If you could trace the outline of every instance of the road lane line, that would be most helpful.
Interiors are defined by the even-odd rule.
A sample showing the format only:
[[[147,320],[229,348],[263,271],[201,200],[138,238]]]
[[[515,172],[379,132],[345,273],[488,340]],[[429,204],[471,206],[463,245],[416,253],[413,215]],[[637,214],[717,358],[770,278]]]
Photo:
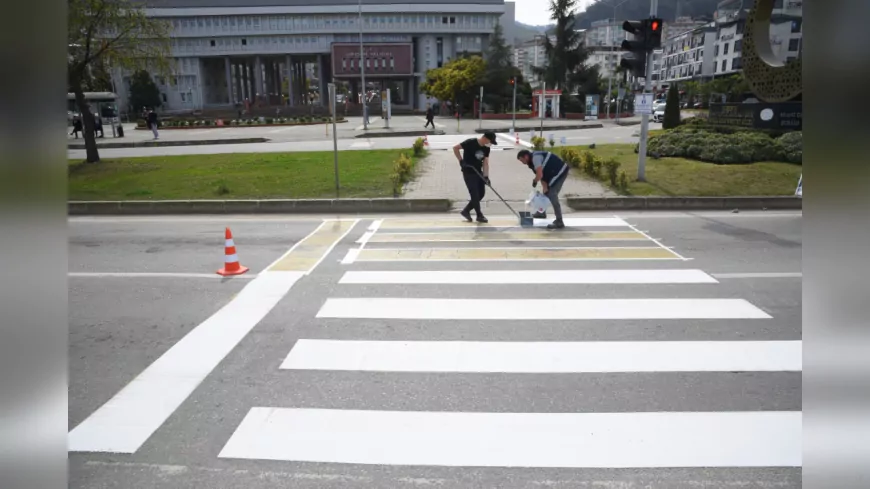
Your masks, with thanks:
[[[628,319],[770,319],[770,315],[743,299],[453,299],[417,298],[328,298],[317,314],[316,318],[447,320],[584,320]]]
[[[323,221],[317,229],[302,240],[296,243],[287,253],[265,269],[271,271],[299,271],[308,274],[334,249],[336,245],[346,237],[359,221],[359,219],[329,219]]]
[[[360,251],[355,259],[359,261],[374,262],[407,261],[552,261],[655,260],[681,260],[676,254],[669,250],[659,247],[637,247],[518,247],[514,248],[496,247],[452,248],[369,248]]]
[[[385,219],[381,229],[418,229],[441,228],[447,227],[472,229],[479,228],[514,227],[521,228],[516,218],[491,218],[489,224],[472,224],[461,222],[459,218],[453,219]],[[584,218],[569,217],[562,219],[567,228],[578,227],[629,227],[627,222],[617,217],[588,217]],[[546,227],[551,221],[537,218],[534,222],[535,227]]]
[[[714,277],[724,279],[758,278],[802,278],[802,272],[759,272],[755,273],[724,273],[712,274]]]
[[[299,272],[264,272],[245,286],[230,302],[186,335],[107,402],[70,432],[68,436],[68,450],[72,452],[92,452],[135,453],[187,398],[222,360],[277,303],[304,274]]]
[[[662,248],[668,250],[684,261],[688,261],[688,259],[684,257],[675,251],[671,247],[667,247],[657,240],[651,237],[646,233],[639,230],[634,226],[627,222],[626,221],[626,225],[636,232],[638,232],[651,241]]]
[[[481,467],[592,468],[733,467],[797,467],[802,465],[802,415],[801,411],[730,412],[540,413],[433,412],[306,409],[254,407],[250,410],[219,454],[219,458],[362,464]]]
[[[662,269],[638,270],[547,270],[453,271],[347,271],[340,280],[339,284],[472,284],[476,285],[491,284],[712,284],[719,283],[716,279],[701,270],[685,269],[666,270]]]
[[[196,278],[226,280],[239,279],[253,279],[257,277],[257,274],[248,274],[225,277],[215,274],[189,273],[172,273],[150,272],[70,272],[67,276],[75,278]]]
[[[448,230],[440,232],[410,233],[383,233],[369,237],[369,242],[376,243],[453,242],[490,242],[509,241],[513,242],[544,241],[558,242],[577,241],[646,241],[645,237],[639,233],[632,231],[577,231],[555,232],[539,228],[522,228],[518,231],[509,230],[505,231],[487,232],[483,230],[470,230],[456,231]]]
[[[280,369],[386,372],[521,373],[618,373],[641,372],[800,372],[802,368],[802,341],[688,341],[604,342],[477,342],[455,341],[360,341],[299,339],[282,364]]]

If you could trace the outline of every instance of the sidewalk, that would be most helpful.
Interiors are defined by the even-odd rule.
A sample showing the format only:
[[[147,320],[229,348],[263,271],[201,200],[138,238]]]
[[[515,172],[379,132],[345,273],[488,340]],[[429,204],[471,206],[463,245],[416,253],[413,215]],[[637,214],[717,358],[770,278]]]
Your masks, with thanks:
[[[468,199],[468,195],[456,157],[449,151],[434,151],[418,165],[416,179],[406,185],[404,197],[411,199],[436,198],[447,198],[453,200],[455,208],[463,208]],[[532,189],[533,173],[515,159],[519,147],[514,150],[506,150],[492,151],[490,158],[490,176],[494,189],[518,211],[524,207],[524,203]],[[563,212],[567,212],[566,200],[568,196],[587,197],[600,197],[617,195],[598,183],[580,178],[573,169],[561,192]],[[488,187],[483,203],[484,213],[507,210],[494,193]],[[500,145],[505,144],[499,140]]]

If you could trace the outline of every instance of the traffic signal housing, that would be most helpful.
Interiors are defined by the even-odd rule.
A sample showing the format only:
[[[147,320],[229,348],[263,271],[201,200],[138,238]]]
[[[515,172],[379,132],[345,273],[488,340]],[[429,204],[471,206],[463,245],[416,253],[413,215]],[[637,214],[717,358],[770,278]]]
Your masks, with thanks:
[[[621,44],[621,49],[630,52],[620,60],[620,66],[628,71],[635,77],[646,77],[646,71],[647,49],[646,36],[647,32],[646,27],[646,20],[636,21],[630,21],[628,20],[623,23],[623,30],[633,35],[633,40],[623,40]]]
[[[645,39],[648,50],[652,51],[661,48],[662,42],[663,22],[661,18],[652,18],[647,20],[646,25],[646,32]]]

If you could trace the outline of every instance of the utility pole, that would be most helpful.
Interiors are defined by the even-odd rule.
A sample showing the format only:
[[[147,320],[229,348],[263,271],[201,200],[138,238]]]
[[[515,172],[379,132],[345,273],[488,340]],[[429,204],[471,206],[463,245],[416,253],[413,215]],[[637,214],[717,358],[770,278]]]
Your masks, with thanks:
[[[516,103],[516,77],[511,78],[511,84],[513,88],[513,102],[512,104],[513,108],[512,113],[513,111],[512,120],[512,134],[516,134],[516,110],[517,112]]]
[[[358,12],[360,53],[361,84],[363,111],[363,126],[365,132],[368,128],[367,107],[367,102],[366,97],[367,93],[365,77],[365,61],[363,37],[363,27],[362,4],[362,0],[359,0],[358,6],[359,8]]]

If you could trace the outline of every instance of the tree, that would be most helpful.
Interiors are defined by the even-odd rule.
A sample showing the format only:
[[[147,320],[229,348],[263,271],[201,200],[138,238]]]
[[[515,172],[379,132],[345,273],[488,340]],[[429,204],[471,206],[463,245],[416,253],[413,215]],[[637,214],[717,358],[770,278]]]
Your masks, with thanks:
[[[589,55],[581,40],[581,35],[575,25],[575,8],[578,0],[550,0],[551,19],[557,21],[553,33],[556,42],[551,41],[550,37],[545,37],[543,43],[548,65],[544,68],[535,67],[535,71],[549,87],[562,89],[564,95],[561,99],[563,108],[567,101],[568,96],[574,94],[598,93],[599,76],[597,67],[587,67],[585,63]]]
[[[663,124],[663,129],[669,129],[674,128],[680,125],[681,117],[679,90],[676,83],[671,83],[667,96]]]
[[[155,108],[162,105],[160,93],[158,88],[146,70],[138,70],[131,76],[129,93],[130,93],[129,104],[133,111],[139,112],[146,108]]]
[[[88,162],[98,162],[100,158],[97,148],[94,131],[94,117],[84,95],[86,89],[91,88],[96,73],[108,66],[129,69],[150,67],[167,74],[169,70],[167,55],[169,51],[168,23],[145,16],[144,5],[125,0],[68,0],[68,88],[74,95],[83,123],[83,134]]]
[[[512,106],[513,88],[508,81],[512,78],[516,78],[519,84],[521,73],[512,63],[512,51],[505,41],[501,24],[496,24],[486,55],[486,71],[484,77],[484,98],[487,103],[495,108],[496,112],[503,112],[505,106]]]
[[[479,56],[457,58],[446,63],[442,67],[428,70],[426,76],[427,80],[420,87],[421,92],[442,101],[451,101],[464,107],[470,107],[474,99],[474,88],[481,86],[486,68],[486,62]]]

